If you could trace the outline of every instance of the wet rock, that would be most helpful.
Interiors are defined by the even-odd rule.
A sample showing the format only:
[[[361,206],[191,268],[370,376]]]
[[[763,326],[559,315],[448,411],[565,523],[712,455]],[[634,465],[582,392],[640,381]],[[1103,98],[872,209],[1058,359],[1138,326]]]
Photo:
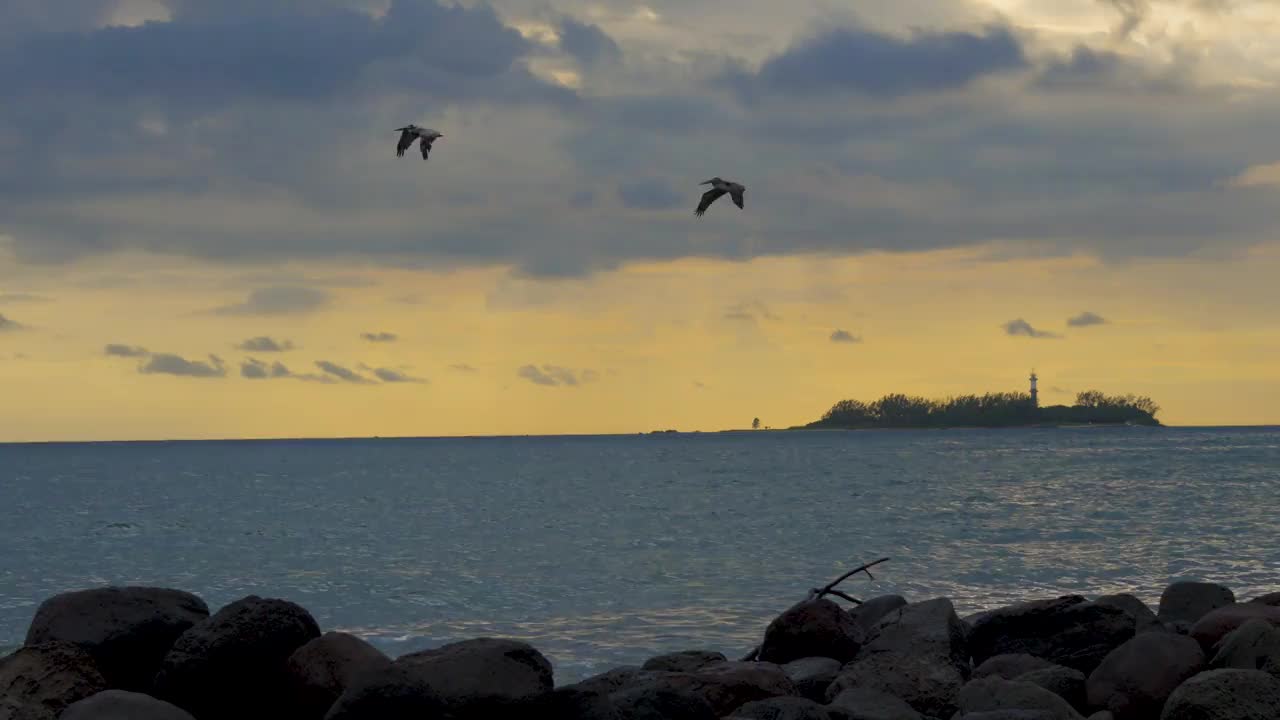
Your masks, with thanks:
[[[787,609],[768,625],[759,655],[760,660],[780,664],[807,657],[831,657],[844,663],[853,658],[861,645],[862,635],[850,614],[834,602],[824,598],[803,601]]]
[[[893,695],[869,688],[853,688],[842,691],[831,700],[830,707],[834,710],[839,710],[850,720],[922,720],[923,716],[903,700]]]
[[[1160,621],[1155,613],[1139,598],[1129,593],[1119,593],[1100,596],[1093,601],[1098,604],[1114,606],[1128,613],[1135,620],[1135,632],[1139,633],[1151,630],[1167,630],[1166,626]]]
[[[957,703],[962,714],[1003,710],[1041,711],[1054,720],[1084,720],[1082,716],[1061,697],[1033,683],[1007,680],[997,677],[987,677],[970,682],[961,689]]]
[[[1203,669],[1206,660],[1200,647],[1192,638],[1168,633],[1142,633],[1112,651],[1089,677],[1086,686],[1089,706],[1111,711],[1117,720],[1143,720],[1158,716],[1167,698],[1183,682]]]
[[[1245,622],[1220,640],[1214,647],[1209,666],[1214,669],[1232,668],[1239,669],[1262,669],[1269,658],[1280,658],[1280,627],[1260,618],[1254,618]]]
[[[779,697],[744,704],[728,716],[729,720],[832,720],[832,714],[826,706],[805,698],[795,697]]]
[[[970,672],[969,654],[966,644],[966,631],[948,598],[938,598],[903,606],[887,614],[869,631],[867,640],[858,653],[857,658],[883,653],[933,658],[951,663],[965,680]]]
[[[649,659],[642,666],[642,670],[685,672],[692,672],[713,664],[727,661],[726,656],[719,652],[696,650],[690,650],[660,655]]]
[[[502,711],[551,692],[553,688],[553,670],[549,660],[529,644],[514,640],[491,638],[480,638],[447,644],[439,648],[408,654],[398,658],[392,663],[410,671],[426,683],[451,713],[482,716],[486,713]]]
[[[973,679],[995,676],[1011,680],[1032,671],[1050,668],[1063,667],[1044,659],[1023,653],[993,655],[981,663],[972,673]]]
[[[1249,601],[1250,603],[1254,603],[1280,607],[1280,592],[1272,592],[1254,598]]]
[[[698,693],[687,690],[680,690],[657,683],[647,683],[619,691],[611,695],[610,699],[621,720],[717,720],[721,717],[707,700]]]
[[[920,657],[890,653],[875,653],[845,665],[826,693],[828,702],[847,690],[855,688],[869,688],[900,698],[921,714],[947,719],[955,712],[957,695],[965,681],[962,673],[950,661],[934,657]]]
[[[967,642],[975,663],[981,663],[995,655],[1011,653],[1026,653],[1089,674],[1107,653],[1133,636],[1135,631],[1135,620],[1126,612],[1114,606],[1088,602],[1078,594],[1046,600],[1030,601],[988,612],[974,623]]]
[[[1055,665],[1051,667],[1030,671],[1014,678],[1021,682],[1030,682],[1050,691],[1067,701],[1073,708],[1082,713],[1087,710],[1086,695],[1086,676],[1078,670]]]
[[[36,645],[53,641],[69,642],[82,648],[93,657],[110,687],[140,691],[148,690],[166,654],[181,634],[210,615],[206,603],[193,594],[173,589],[131,586],[115,586],[63,593],[47,598],[38,608],[28,629],[25,644]]]
[[[15,717],[22,717],[22,711],[38,714],[46,712],[58,715],[69,705],[107,689],[106,681],[90,655],[76,645],[58,641],[54,641],[21,648],[0,660],[0,697],[10,702],[9,712]]]
[[[870,631],[884,616],[907,605],[906,598],[893,594],[874,597],[867,600],[850,612],[855,624],[864,635]]]
[[[101,692],[70,705],[59,718],[59,720],[195,720],[191,714],[172,704],[144,694],[116,689]]]
[[[295,650],[321,634],[311,614],[295,603],[251,595],[221,608],[218,612],[188,629],[179,637],[165,657],[155,681],[155,696],[186,709],[201,720],[247,720],[267,717],[272,720],[285,713],[289,700],[286,662]]]
[[[1211,611],[1236,603],[1234,593],[1227,587],[1214,583],[1186,581],[1171,583],[1163,592],[1160,599],[1157,615],[1162,622],[1177,621],[1184,621],[1193,625]]]
[[[782,670],[793,683],[799,696],[808,698],[817,702],[825,702],[826,690],[835,679],[842,666],[840,662],[831,658],[814,657],[796,660],[781,666]]]
[[[1178,687],[1166,701],[1160,720],[1274,720],[1280,716],[1280,680],[1264,672],[1255,670],[1222,669],[1203,672],[1191,678]]]
[[[1257,603],[1240,603],[1219,608],[1208,613],[1191,627],[1190,635],[1198,641],[1206,653],[1212,652],[1212,648],[1228,634],[1250,620],[1255,618],[1267,621],[1274,625],[1280,626],[1280,608]]]
[[[286,667],[294,717],[320,719],[351,684],[359,673],[391,664],[390,658],[367,642],[350,634],[338,632],[329,632],[299,647],[287,660]]]

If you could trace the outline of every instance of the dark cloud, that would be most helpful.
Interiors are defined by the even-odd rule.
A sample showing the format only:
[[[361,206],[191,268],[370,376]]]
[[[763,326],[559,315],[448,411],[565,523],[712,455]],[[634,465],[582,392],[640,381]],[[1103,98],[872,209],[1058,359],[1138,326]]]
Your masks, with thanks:
[[[164,353],[155,353],[150,355],[148,362],[139,367],[139,372],[145,374],[165,374],[179,376],[207,378],[218,378],[225,377],[226,371],[223,361],[217,355],[209,355],[210,362],[188,360],[174,354]]]
[[[25,326],[9,318],[2,314],[0,314],[0,332],[13,331],[23,329]]]
[[[344,382],[355,384],[374,384],[374,381],[359,374],[350,369],[328,361],[315,361],[315,365],[325,373],[334,377]]]
[[[50,298],[30,293],[0,293],[0,304],[37,303],[48,302]]]
[[[686,199],[672,188],[670,184],[663,180],[656,178],[644,178],[638,180],[622,182],[618,187],[618,195],[623,204],[628,208],[645,210],[664,210],[679,206],[684,203]]]
[[[267,336],[260,336],[248,339],[236,346],[239,349],[250,352],[284,352],[294,349],[294,344],[288,340],[279,341]]]
[[[1178,93],[1187,90],[1186,68],[1180,65],[1172,65],[1162,68],[1153,67],[1115,52],[1096,49],[1081,45],[1074,48],[1069,55],[1052,59],[1036,70],[1035,85],[1042,89],[1053,91],[1086,90],[1093,91]]]
[[[581,63],[588,66],[600,63],[618,63],[622,57],[622,52],[616,42],[596,25],[582,23],[570,17],[563,17],[559,23],[558,30],[561,48]]]
[[[330,302],[330,295],[324,291],[306,287],[292,286],[276,286],[253,290],[244,302],[216,308],[213,312],[220,315],[272,315],[310,313],[324,307]]]
[[[1048,331],[1038,330],[1022,318],[1018,318],[1007,323],[1002,327],[1009,336],[1022,336],[1036,338],[1058,338],[1062,336]]]
[[[571,369],[555,365],[545,364],[540,367],[531,364],[523,366],[517,370],[517,376],[537,385],[550,386],[575,386],[598,379],[598,373],[589,369],[578,372]]]
[[[1095,325],[1106,324],[1108,321],[1093,312],[1085,311],[1078,315],[1068,319],[1067,324],[1072,327],[1082,327]]]
[[[830,334],[830,341],[834,343],[861,343],[862,341],[861,337],[853,335],[847,331],[840,329],[838,329]]]
[[[253,358],[249,358],[241,364],[241,376],[248,379],[261,379],[290,377],[292,373],[287,367],[278,361],[268,364]]]
[[[390,368],[376,368],[372,370],[376,377],[385,383],[426,383],[428,380],[413,377],[401,371]]]
[[[858,27],[847,27],[828,30],[808,39],[765,61],[756,73],[730,72],[728,80],[749,97],[758,94],[809,95],[846,91],[881,97],[892,97],[962,88],[981,76],[1029,67],[1029,63],[1019,40],[1009,28],[989,27],[981,33],[920,31],[904,37],[889,35]]]
[[[361,334],[361,338],[367,341],[375,343],[388,343],[398,341],[398,335],[388,332],[366,332]]]
[[[109,344],[105,346],[104,354],[108,356],[131,358],[145,357],[149,355],[149,351],[145,348],[138,346],[132,346],[124,344]]]
[[[1118,23],[1113,32],[1119,37],[1126,38],[1144,22],[1150,10],[1150,0],[1101,0],[1102,3],[1113,8],[1119,13],[1120,18]]]

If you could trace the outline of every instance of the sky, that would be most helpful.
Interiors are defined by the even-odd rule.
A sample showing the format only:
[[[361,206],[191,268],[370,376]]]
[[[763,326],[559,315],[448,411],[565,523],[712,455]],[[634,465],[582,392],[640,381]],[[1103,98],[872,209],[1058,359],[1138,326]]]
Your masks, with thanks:
[[[834,401],[900,392],[928,396],[1024,389],[1034,368],[1044,403],[1070,402],[1080,390],[1151,395],[1171,425],[1280,424],[1280,62],[1280,17],[1275,0],[707,0],[218,0],[14,0],[0,5],[0,431],[0,441],[606,433],[796,425],[817,419]],[[412,122],[442,132],[429,158],[395,155],[396,128]],[[692,211],[712,175],[746,185],[742,211],[722,198],[700,219]]]

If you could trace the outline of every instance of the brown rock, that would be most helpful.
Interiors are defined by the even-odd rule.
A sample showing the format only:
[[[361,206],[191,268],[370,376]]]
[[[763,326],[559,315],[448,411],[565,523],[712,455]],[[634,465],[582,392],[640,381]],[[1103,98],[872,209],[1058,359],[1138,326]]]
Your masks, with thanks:
[[[1184,581],[1171,583],[1163,592],[1160,600],[1157,616],[1162,622],[1183,621],[1193,624],[1212,611],[1235,603],[1234,593],[1227,587],[1215,583]]]
[[[386,655],[365,641],[347,633],[329,632],[299,647],[287,660],[286,671],[292,696],[291,704],[293,717],[320,720],[360,673],[389,665],[391,661]]]
[[[1280,625],[1280,608],[1258,603],[1238,603],[1216,609],[1208,613],[1191,628],[1190,635],[1200,643],[1203,650],[1207,653],[1228,634],[1253,618],[1265,620],[1274,625]]]
[[[0,660],[0,697],[12,703],[9,712],[21,718],[20,709],[37,714],[44,711],[57,715],[73,703],[107,689],[106,682],[89,653],[70,643],[55,641],[21,648],[12,654]]]
[[[1143,720],[1158,716],[1167,698],[1183,682],[1203,669],[1206,660],[1200,647],[1192,638],[1169,633],[1150,632],[1140,634],[1111,652],[1089,677],[1086,686],[1089,706],[1111,711],[1117,720]]]
[[[852,659],[860,647],[862,636],[851,616],[836,603],[824,598],[803,601],[789,608],[771,622],[767,628],[759,656],[759,660],[780,664],[807,657],[831,657],[842,662]]]
[[[1178,687],[1166,702],[1160,720],[1274,720],[1280,716],[1280,681],[1266,673],[1255,670],[1220,669],[1203,672],[1191,678]]]

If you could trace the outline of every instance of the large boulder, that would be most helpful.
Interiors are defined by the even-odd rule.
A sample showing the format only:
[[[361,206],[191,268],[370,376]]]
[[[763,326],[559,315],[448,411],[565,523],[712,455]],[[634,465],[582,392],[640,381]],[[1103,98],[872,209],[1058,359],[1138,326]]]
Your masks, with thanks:
[[[657,683],[646,683],[618,691],[609,697],[620,720],[717,720],[722,717],[704,697],[697,692],[677,689]],[[389,718],[386,720],[401,720],[398,718]]]
[[[9,702],[10,706],[5,712],[22,719],[24,712],[36,716],[47,712],[57,716],[71,704],[107,689],[107,684],[91,656],[76,645],[58,641],[54,641],[21,648],[0,660],[0,697]]]
[[[855,624],[863,635],[867,633],[886,615],[908,604],[905,598],[899,595],[892,594],[878,596],[868,599],[850,612]]]
[[[727,662],[706,667],[694,673],[664,673],[654,681],[674,689],[693,691],[706,699],[721,717],[746,703],[775,697],[796,695],[796,687],[779,665],[763,662]]]
[[[642,670],[685,672],[692,672],[713,664],[727,661],[726,656],[719,652],[700,650],[688,650],[660,655],[649,659],[642,666]]]
[[[304,608],[289,601],[263,598],[252,595],[227,605],[210,617],[191,627],[180,636],[165,657],[155,680],[155,695],[187,710],[201,720],[252,720],[279,717],[288,708],[289,696],[286,662],[295,650],[321,634],[316,621]]]
[[[1118,593],[1100,596],[1093,601],[1098,604],[1114,606],[1128,613],[1135,620],[1135,632],[1139,633],[1150,630],[1165,630],[1166,626],[1160,621],[1156,614],[1141,599],[1130,593]]]
[[[1249,600],[1250,603],[1254,603],[1275,606],[1280,606],[1280,591],[1276,592],[1267,593]]]
[[[360,674],[338,699],[324,716],[324,720],[433,720],[445,714],[445,703],[422,676],[413,669],[393,662],[387,666]]]
[[[349,687],[360,673],[384,667],[391,662],[390,658],[364,640],[346,633],[329,632],[299,647],[287,660],[286,668],[294,717],[300,719],[312,718],[320,720],[343,692]]]
[[[1160,720],[1274,720],[1280,716],[1280,680],[1264,672],[1256,670],[1222,669],[1203,672],[1191,678],[1178,687],[1166,701]]]
[[[935,657],[921,657],[891,653],[876,653],[858,659],[844,666],[836,679],[827,690],[827,702],[831,701],[844,691],[855,688],[867,688],[898,697],[922,714],[939,718],[949,718],[956,709],[956,698],[965,681],[965,675],[950,661]]]
[[[1053,712],[1042,710],[1011,709],[1002,709],[958,714],[951,720],[1057,720]]]
[[[1229,633],[1214,645],[1209,666],[1214,669],[1232,668],[1239,669],[1262,669],[1271,658],[1280,660],[1280,627],[1260,618],[1254,618],[1247,621]]]
[[[845,690],[834,697],[829,705],[833,710],[838,711],[852,720],[922,720],[923,716],[902,699],[884,692],[868,688],[853,688]]]
[[[94,658],[109,687],[140,691],[148,690],[166,654],[179,636],[188,629],[209,616],[209,609],[203,600],[188,592],[164,588],[129,586],[113,586],[63,593],[50,597],[40,604],[27,631],[25,645],[36,645],[53,641],[69,642],[81,647]]]
[[[622,716],[608,694],[599,692],[587,691],[569,687],[561,687],[530,702],[525,716],[531,718],[542,718],[558,720],[622,720]]]
[[[1088,678],[1086,686],[1088,701],[1091,707],[1109,710],[1117,720],[1144,720],[1158,716],[1166,700],[1179,685],[1202,670],[1206,661],[1198,642],[1188,637],[1164,632],[1146,632],[1138,635],[1111,652]]]
[[[1234,593],[1227,587],[1214,583],[1186,581],[1178,581],[1166,587],[1161,596],[1156,616],[1163,622],[1172,622],[1181,621],[1194,624],[1211,611],[1236,603]]]
[[[58,720],[58,714],[40,704],[30,703],[14,699],[0,697],[0,720]]]
[[[1086,676],[1078,670],[1055,665],[1050,667],[1031,671],[1013,678],[1021,682],[1030,682],[1052,692],[1065,700],[1074,708],[1083,714],[1088,706],[1086,700]]]
[[[397,658],[393,664],[407,669],[422,679],[452,714],[482,717],[488,714],[503,712],[552,691],[554,685],[552,666],[548,659],[527,643],[508,639],[479,638],[447,644],[438,648],[409,654]]]
[[[647,671],[637,666],[620,666],[588,677],[577,682],[562,687],[589,692],[597,692],[607,694],[615,692],[625,687],[635,685],[648,679],[654,675],[654,671]]]
[[[799,696],[808,698],[817,702],[825,702],[826,690],[835,679],[842,666],[840,662],[831,658],[814,657],[816,658],[804,658],[781,665],[782,670],[793,683]]]
[[[968,713],[1010,710],[1040,711],[1054,720],[1084,720],[1082,716],[1063,698],[1035,684],[1016,680],[1012,681],[993,676],[968,682],[960,691],[957,702],[962,717],[968,717]]]
[[[1086,601],[1081,595],[1071,595],[1047,600],[1030,601],[987,612],[975,620],[968,638],[968,645],[974,661],[980,664],[992,656],[1011,653],[1026,653],[1087,673],[1091,672],[1107,653],[1133,636],[1135,632],[1135,621],[1131,615],[1118,607]]]
[[[1010,653],[991,656],[978,665],[972,672],[972,678],[977,679],[994,676],[1010,680],[1014,679],[1029,672],[1037,670],[1062,667],[1048,660],[1023,653]]]
[[[1206,652],[1211,652],[1213,647],[1227,635],[1251,619],[1265,620],[1274,625],[1280,625],[1280,608],[1258,603],[1239,603],[1218,608],[1208,613],[1194,624],[1189,634],[1198,641]]]
[[[852,659],[861,645],[862,635],[851,615],[833,601],[823,598],[803,601],[785,610],[767,626],[758,660],[780,664],[801,658],[818,656],[834,658],[842,662]]]
[[[858,658],[884,653],[934,658],[954,665],[964,679],[968,679],[970,671],[969,655],[966,643],[966,630],[948,598],[939,598],[903,606],[886,614],[869,632],[866,641],[858,653]]]
[[[144,694],[116,689],[101,692],[70,705],[59,718],[59,720],[196,720],[191,714],[172,704]]]
[[[727,720],[833,720],[830,710],[825,706],[805,698],[795,697],[778,697],[744,704],[727,716]]]

